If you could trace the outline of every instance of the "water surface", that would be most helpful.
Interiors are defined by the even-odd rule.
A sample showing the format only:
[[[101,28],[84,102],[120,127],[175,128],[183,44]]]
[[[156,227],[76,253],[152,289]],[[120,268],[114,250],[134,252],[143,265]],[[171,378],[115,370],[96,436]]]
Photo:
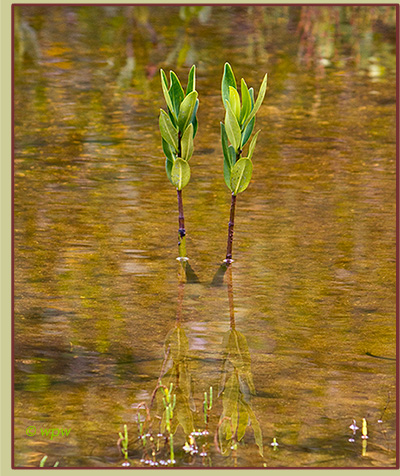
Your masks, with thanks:
[[[184,453],[185,431],[180,425],[174,438],[176,466],[313,467],[393,467],[395,463],[395,191],[395,7],[140,7],[90,7],[27,6],[15,8],[15,323],[15,466],[38,466],[42,457],[48,454],[47,466],[59,461],[61,467],[121,466],[123,459],[117,447],[118,433],[128,424],[131,466],[146,466],[138,437],[137,404],[149,401],[162,373],[165,385],[178,362],[190,387],[190,410],[195,428],[204,429],[203,395],[212,385],[215,395],[209,423],[210,436],[195,439],[206,448],[207,457]],[[268,91],[254,130],[262,129],[253,158],[254,170],[251,185],[237,200],[233,266],[219,287],[210,285],[225,255],[230,195],[223,181],[219,123],[225,117],[219,91],[224,61],[257,92],[265,71],[269,74]],[[176,261],[178,217],[176,195],[165,174],[158,123],[159,107],[165,107],[159,80],[159,68],[174,69],[184,83],[191,64],[197,64],[197,89],[200,97],[199,128],[191,161],[192,179],[183,193],[190,263],[199,281],[183,283],[181,265]],[[236,450],[218,453],[213,437],[223,412],[223,395],[217,397],[221,379],[239,372],[233,365],[223,374],[224,340],[233,325],[248,347],[255,395],[245,394],[262,432],[263,458],[259,452],[252,423]],[[176,361],[164,355],[166,338],[178,329],[189,345]],[[27,426],[42,428],[72,428],[68,437],[26,436]],[[363,449],[360,429],[350,443],[352,419],[360,428],[363,417],[368,425],[367,447]],[[165,460],[169,453],[162,446],[155,460]],[[275,437],[279,447],[270,446]]]

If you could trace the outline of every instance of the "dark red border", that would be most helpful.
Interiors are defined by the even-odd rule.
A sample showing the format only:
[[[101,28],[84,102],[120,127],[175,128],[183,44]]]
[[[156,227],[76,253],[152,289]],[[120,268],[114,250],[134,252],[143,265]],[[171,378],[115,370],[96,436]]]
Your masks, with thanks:
[[[15,439],[14,430],[14,379],[14,360],[15,356],[14,349],[15,336],[14,319],[14,299],[15,295],[14,288],[14,159],[15,143],[14,126],[15,122],[14,111],[14,32],[14,5],[12,5],[11,32],[11,60],[12,64],[11,75],[11,116],[12,120],[11,127],[11,155],[12,159],[11,166],[11,310],[12,314],[11,331],[11,346],[12,350],[11,371],[11,391],[11,443],[11,458],[12,468],[15,469],[14,450],[14,443]]]
[[[396,40],[396,292],[396,337],[397,351],[399,348],[399,340],[400,334],[399,327],[400,311],[399,300],[400,278],[399,273],[400,269],[399,262],[400,256],[399,252],[400,248],[399,240],[400,236],[399,227],[399,208],[400,170],[399,166],[400,154],[400,137],[399,133],[400,121],[399,117],[400,111],[400,101],[399,94],[400,90],[399,85],[400,77],[399,50],[400,42],[399,38],[400,34],[399,30],[400,20],[400,8],[397,3],[396,10],[396,29],[397,33]],[[396,449],[396,469],[400,468],[400,458],[399,453],[400,449],[399,414],[399,379],[400,375],[399,371],[398,352],[396,354],[397,359],[396,372]]]
[[[170,7],[177,6],[175,7],[186,6],[226,6],[230,7],[243,6],[325,6],[329,7],[334,6],[373,6],[394,6],[398,7],[399,3],[377,3],[373,4],[353,3],[306,3],[302,4],[292,3],[247,3],[243,4],[215,3],[200,2],[196,3],[175,4],[173,3],[143,3],[139,2],[133,3],[112,3],[107,2],[103,3],[59,3],[55,4],[51,3],[13,3],[12,8],[15,6],[55,6],[53,7],[62,6],[165,6]]]
[[[12,151],[11,176],[11,236],[12,240],[11,257],[11,290],[12,308],[11,339],[12,352],[11,373],[12,378],[11,387],[11,469],[33,470],[54,469],[48,468],[15,466],[14,451],[14,340],[15,333],[14,324],[14,200],[14,146],[15,142],[14,129],[14,7],[19,6],[131,6],[139,5],[168,6],[201,5],[208,6],[228,6],[232,7],[241,6],[298,6],[325,6],[329,7],[338,6],[396,6],[396,139],[396,291],[396,348],[399,349],[400,338],[399,323],[400,310],[399,299],[400,279],[399,275],[400,269],[399,261],[400,257],[399,207],[400,169],[399,163],[400,151],[400,135],[399,131],[400,123],[399,78],[400,68],[399,59],[400,33],[399,29],[400,7],[398,3],[378,3],[374,4],[352,3],[307,3],[303,4],[285,3],[230,4],[226,3],[189,3],[185,4],[147,3],[107,3],[65,3],[61,4],[45,3],[11,3],[11,78],[12,82],[11,91],[11,118],[12,122],[11,141]],[[387,470],[400,469],[400,450],[399,393],[400,387],[399,383],[400,373],[399,365],[397,361],[396,371],[396,466],[392,467],[292,467],[268,467],[264,468],[252,467],[242,467],[238,468],[230,467],[166,467],[162,470],[186,470],[197,469],[201,470],[214,469],[233,469],[242,470],[246,469],[261,470],[291,469],[302,470],[324,470],[328,469],[339,470],[347,469],[356,470],[374,470],[383,469]],[[81,469],[94,470],[153,470],[155,468],[110,466],[112,467],[60,467],[56,469],[77,470]]]

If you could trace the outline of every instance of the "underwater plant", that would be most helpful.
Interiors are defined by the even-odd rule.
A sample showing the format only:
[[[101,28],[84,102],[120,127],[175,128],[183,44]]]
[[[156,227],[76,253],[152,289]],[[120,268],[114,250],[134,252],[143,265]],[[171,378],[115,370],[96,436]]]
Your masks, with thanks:
[[[178,200],[179,222],[178,238],[179,260],[187,260],[186,253],[186,232],[184,218],[182,196],[182,190],[188,183],[190,179],[190,170],[189,161],[193,153],[194,146],[193,141],[197,131],[198,124],[196,115],[199,103],[198,94],[195,88],[195,66],[193,65],[189,73],[187,87],[185,93],[177,76],[174,72],[170,70],[170,86],[165,73],[161,68],[161,84],[167,107],[167,112],[160,108],[159,126],[162,138],[162,146],[166,159],[165,166],[168,179],[176,187]]]
[[[126,423],[124,426],[124,433],[123,435],[120,431],[119,434],[119,439],[117,443],[117,445],[119,448],[121,452],[124,457],[125,462],[124,463],[125,467],[127,464],[129,459],[128,454],[128,445],[129,441],[128,436],[128,431]]]
[[[254,88],[248,88],[245,80],[241,78],[241,100],[237,90],[236,79],[229,63],[225,63],[221,92],[226,113],[224,123],[221,121],[221,139],[224,158],[224,175],[225,183],[232,193],[226,258],[225,262],[229,264],[232,260],[232,250],[236,197],[248,187],[251,179],[253,167],[251,159],[254,151],[259,131],[252,137],[246,157],[242,157],[243,149],[253,132],[255,121],[255,117],[263,101],[267,86],[267,73],[263,78],[256,101],[254,101]]]

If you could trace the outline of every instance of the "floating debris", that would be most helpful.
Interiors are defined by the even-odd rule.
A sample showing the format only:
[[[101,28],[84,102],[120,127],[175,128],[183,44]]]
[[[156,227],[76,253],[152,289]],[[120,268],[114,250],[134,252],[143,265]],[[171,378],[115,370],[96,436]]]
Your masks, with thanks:
[[[354,436],[356,433],[356,432],[359,428],[356,424],[356,419],[355,421],[353,418],[352,423],[349,427],[353,432]]]
[[[277,442],[276,438],[273,438],[273,440],[271,444],[271,445],[273,448],[275,452],[276,448],[280,445]]]

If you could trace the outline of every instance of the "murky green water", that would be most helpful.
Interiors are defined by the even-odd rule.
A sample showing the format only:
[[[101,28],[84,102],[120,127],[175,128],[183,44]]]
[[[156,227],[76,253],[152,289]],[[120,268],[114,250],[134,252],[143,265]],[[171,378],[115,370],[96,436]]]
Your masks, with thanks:
[[[158,431],[157,396],[151,409],[153,443],[147,441],[148,455],[142,451],[143,441],[138,440],[137,404],[150,402],[161,373],[166,386],[172,380],[178,399],[175,415],[181,423],[173,439],[177,466],[326,467],[395,466],[395,7],[328,8],[314,7],[204,7],[196,11],[174,7],[42,7],[17,8],[15,79],[15,466],[38,466],[41,458],[48,454],[47,466],[120,466],[124,461],[117,447],[118,433],[128,424],[130,464],[145,467]],[[223,179],[219,126],[224,114],[219,92],[224,61],[257,90],[264,73],[269,72],[269,88],[255,127],[261,129],[255,154],[253,180],[237,201],[233,264],[220,286],[210,285],[225,255],[230,196]],[[177,255],[177,194],[166,178],[158,124],[159,107],[164,107],[158,69],[174,69],[183,79],[192,63],[197,64],[200,107],[191,182],[183,193],[190,263],[200,282],[183,282]],[[223,455],[218,452],[213,438],[224,411],[240,400],[240,432],[246,432],[234,451],[222,437]],[[203,396],[211,385],[215,391],[206,436],[194,436],[199,452],[191,456],[183,451],[185,429],[204,429]],[[40,429],[70,428],[69,436],[41,436]],[[168,460],[169,448],[161,437],[155,461]],[[367,419],[369,437],[362,446],[361,419]],[[360,428],[351,443],[353,418]],[[26,428],[34,424],[37,434],[27,437]],[[225,393],[218,397],[218,389],[225,378]],[[227,433],[229,419],[220,424]],[[265,453],[261,458],[256,438]]]

